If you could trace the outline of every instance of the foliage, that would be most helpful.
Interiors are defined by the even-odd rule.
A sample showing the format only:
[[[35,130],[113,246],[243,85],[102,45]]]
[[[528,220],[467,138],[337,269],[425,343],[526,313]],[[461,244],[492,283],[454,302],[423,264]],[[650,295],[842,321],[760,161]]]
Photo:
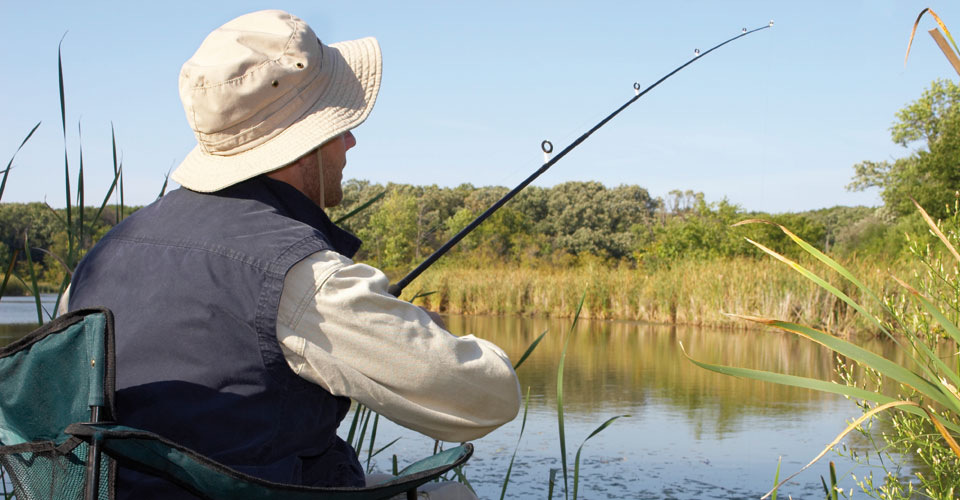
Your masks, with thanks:
[[[906,149],[919,142],[924,145],[907,156],[893,161],[864,161],[854,165],[855,175],[848,189],[858,191],[873,187],[879,187],[886,207],[894,214],[901,216],[913,213],[912,199],[924,206],[934,218],[943,218],[953,200],[953,194],[960,186],[960,171],[957,167],[957,159],[960,155],[960,106],[955,106],[960,100],[960,86],[948,80],[935,80],[919,99],[909,104],[897,113],[897,120],[891,129],[891,139]]]
[[[900,477],[898,467],[888,465],[883,468],[883,480],[874,485],[872,473],[858,481],[859,486],[870,495],[880,498],[909,498],[915,490],[933,498],[953,498],[960,489],[960,460],[942,438],[930,420],[910,413],[893,413],[883,418],[890,429],[880,435],[881,447],[876,451],[883,454],[887,464],[901,464],[899,457],[909,457],[918,467],[913,479]],[[949,327],[957,324],[960,315],[960,262],[946,250],[960,245],[960,199],[953,205],[949,218],[937,225],[944,238],[942,245],[933,246],[914,240],[909,247],[910,254],[924,267],[913,276],[917,284],[916,293],[927,298],[939,313],[951,323],[946,328],[937,317],[919,303],[905,307],[893,307],[892,323],[906,326],[915,332],[922,349],[939,354],[949,350],[944,360],[954,365],[949,368],[956,373],[960,373],[960,360],[956,352],[956,341],[949,332]],[[918,390],[875,376],[877,389],[896,394],[898,398],[924,402],[923,394]],[[847,385],[856,386],[851,370],[865,368],[838,364],[838,373]],[[956,377],[945,376],[940,381],[956,395]],[[956,423],[958,419],[958,412],[941,409],[941,415]],[[899,298],[887,296],[885,302],[895,303]]]
[[[857,400],[865,414],[852,423],[804,469],[812,465],[847,434],[873,418],[882,418],[892,423],[892,433],[881,435],[885,445],[876,450],[890,460],[892,455],[922,461],[928,470],[917,474],[922,490],[932,498],[951,498],[960,486],[960,445],[955,441],[960,432],[960,355],[956,351],[960,336],[956,323],[960,313],[960,255],[955,248],[960,242],[960,203],[955,203],[948,235],[918,206],[920,214],[943,245],[934,253],[930,246],[913,244],[911,250],[927,268],[926,277],[915,276],[921,282],[919,290],[894,277],[907,293],[883,299],[837,262],[814,248],[781,225],[781,230],[814,258],[860,290],[862,294],[882,307],[882,314],[873,314],[834,285],[809,269],[756,242],[752,243],[842,300],[872,322],[904,351],[910,361],[898,363],[821,331],[791,322],[746,316],[740,318],[778,328],[812,340],[836,352],[842,360],[870,373],[877,382],[871,387],[858,384],[843,366],[840,375],[846,384],[836,384],[808,378],[715,365],[692,361],[703,368],[722,373],[839,394]],[[899,476],[886,468],[884,485],[874,486],[872,479],[859,483],[865,492],[884,498],[912,491],[912,484],[903,485]],[[884,390],[884,386],[894,388],[895,396]],[[944,257],[941,249],[949,250],[952,256]],[[913,296],[911,303],[903,296]]]

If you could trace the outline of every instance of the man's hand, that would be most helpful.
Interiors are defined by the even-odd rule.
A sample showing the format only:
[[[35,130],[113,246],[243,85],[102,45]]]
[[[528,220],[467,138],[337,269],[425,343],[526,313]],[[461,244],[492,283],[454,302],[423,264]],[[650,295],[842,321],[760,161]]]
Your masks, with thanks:
[[[442,318],[437,312],[429,310],[421,306],[419,307],[429,315],[432,320],[442,328],[446,331],[446,326],[445,322]]]

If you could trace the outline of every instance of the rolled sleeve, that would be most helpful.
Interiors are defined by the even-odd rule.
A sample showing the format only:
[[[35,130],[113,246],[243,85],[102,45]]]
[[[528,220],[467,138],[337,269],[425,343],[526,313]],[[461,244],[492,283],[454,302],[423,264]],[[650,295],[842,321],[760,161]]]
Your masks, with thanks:
[[[286,277],[278,316],[277,335],[289,365],[300,376],[325,388],[334,395],[350,397],[399,424],[440,440],[457,442],[479,438],[516,417],[520,404],[520,387],[507,354],[494,344],[471,335],[456,337],[439,326],[420,308],[395,298],[387,292],[388,279],[382,272],[368,265],[353,263],[350,259],[331,251],[321,251],[294,265]]]

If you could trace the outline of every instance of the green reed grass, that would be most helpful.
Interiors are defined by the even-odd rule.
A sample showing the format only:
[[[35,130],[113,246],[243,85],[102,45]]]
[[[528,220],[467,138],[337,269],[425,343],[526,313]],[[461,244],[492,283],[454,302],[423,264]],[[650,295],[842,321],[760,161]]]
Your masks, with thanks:
[[[957,369],[949,366],[929,347],[919,331],[903,323],[897,311],[841,264],[810,245],[782,226],[777,226],[811,256],[856,288],[861,298],[871,299],[881,310],[882,316],[872,313],[848,294],[808,268],[756,242],[751,241],[755,246],[842,301],[895,341],[900,349],[907,354],[904,362],[894,361],[820,330],[791,322],[744,315],[734,315],[741,319],[777,328],[811,340],[868,369],[911,390],[915,397],[906,399],[895,398],[879,392],[845,384],[839,384],[813,379],[704,363],[687,357],[697,365],[716,372],[843,395],[863,401],[864,414],[849,425],[816,457],[799,471],[779,483],[775,489],[812,465],[849,433],[877,414],[894,408],[926,420],[935,428],[954,455],[953,460],[960,458],[960,447],[955,440],[960,433],[960,394],[956,389],[960,384],[960,374]],[[939,331],[954,342],[960,344],[960,331],[954,322],[948,319],[939,306],[906,283],[892,277],[933,321]],[[960,255],[938,226],[918,204],[918,209],[934,233],[960,262]],[[874,407],[867,406],[866,401],[874,403]],[[744,221],[750,223],[765,221]]]
[[[504,500],[514,463],[524,432],[527,419],[530,396],[530,387],[528,387],[524,401],[524,408],[520,432],[518,437],[516,446],[507,469],[502,486],[500,500]]]
[[[1,201],[6,186],[9,175],[13,168],[13,163],[17,153],[19,152],[40,126],[41,122],[38,122],[30,131],[22,141],[11,157],[6,167],[3,171],[2,179],[0,179],[0,199]],[[5,272],[0,288],[0,299],[3,295],[10,278],[13,274],[13,270],[19,255],[19,249],[11,249],[12,253],[8,267]]]
[[[779,483],[779,479],[782,461],[782,455],[778,460],[777,466],[773,483],[774,487],[772,491],[771,500],[777,500],[777,486]]]
[[[574,319],[566,338],[557,371],[557,409],[560,451],[561,451],[561,461],[564,484],[564,492],[565,498],[570,498],[566,445],[566,439],[564,423],[563,394],[564,365],[570,340],[573,336],[587,294],[583,293],[577,308]],[[572,499],[576,500],[578,496],[580,473],[579,475],[581,453],[584,445],[587,441],[605,429],[616,420],[622,417],[626,417],[630,415],[620,415],[610,418],[594,430],[588,436],[581,444],[576,453],[573,477],[573,490]],[[534,342],[539,342],[543,335]],[[553,483],[551,477],[551,493]]]
[[[115,132],[111,123],[111,139],[113,150],[113,166],[114,176],[110,185],[92,220],[85,220],[86,190],[84,179],[84,164],[82,142],[82,128],[78,122],[78,135],[81,139],[78,148],[78,167],[75,194],[71,188],[71,175],[66,133],[67,128],[65,88],[62,61],[62,38],[58,51],[58,77],[62,132],[64,144],[64,174],[65,204],[64,217],[60,216],[52,207],[47,206],[65,230],[67,235],[67,255],[57,255],[47,249],[31,247],[29,243],[29,231],[24,236],[24,252],[30,280],[29,285],[20,276],[16,277],[34,297],[36,305],[39,325],[55,315],[71,277],[74,268],[81,258],[83,253],[93,243],[88,241],[115,191],[119,188],[120,202],[116,207],[119,222],[124,210],[123,197],[122,166],[117,160]],[[40,288],[32,255],[32,250],[38,250],[54,257],[66,271],[63,279],[57,288],[58,294],[52,311],[43,311],[40,299]],[[6,283],[12,275],[19,249],[14,254],[0,287],[0,296],[6,287]],[[0,183],[0,197],[4,188],[13,162],[12,157]],[[39,122],[27,135],[17,150],[18,152],[40,126]],[[74,208],[78,209],[74,219]]]

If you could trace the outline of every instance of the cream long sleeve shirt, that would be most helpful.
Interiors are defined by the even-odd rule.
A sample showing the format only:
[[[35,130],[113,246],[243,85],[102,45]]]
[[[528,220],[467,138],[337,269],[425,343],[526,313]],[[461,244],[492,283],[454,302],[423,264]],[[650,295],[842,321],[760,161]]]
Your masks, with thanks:
[[[521,399],[519,383],[507,355],[494,344],[470,335],[455,337],[430,319],[428,314],[418,307],[395,298],[387,292],[388,278],[380,271],[368,265],[354,263],[346,257],[332,251],[320,251],[294,265],[285,278],[277,322],[277,336],[290,367],[300,376],[323,387],[334,395],[350,397],[396,423],[440,440],[456,442],[477,439],[516,417]]]
[[[470,335],[456,337],[439,326],[421,308],[395,298],[387,292],[388,278],[380,271],[368,265],[353,263],[349,258],[332,251],[319,251],[296,264],[286,275],[278,311],[277,336],[288,364],[299,376],[324,388],[334,395],[352,398],[397,423],[436,439],[455,442],[477,439],[516,417],[521,399],[519,383],[508,356],[494,344]],[[69,288],[61,305],[61,314],[66,311]]]

